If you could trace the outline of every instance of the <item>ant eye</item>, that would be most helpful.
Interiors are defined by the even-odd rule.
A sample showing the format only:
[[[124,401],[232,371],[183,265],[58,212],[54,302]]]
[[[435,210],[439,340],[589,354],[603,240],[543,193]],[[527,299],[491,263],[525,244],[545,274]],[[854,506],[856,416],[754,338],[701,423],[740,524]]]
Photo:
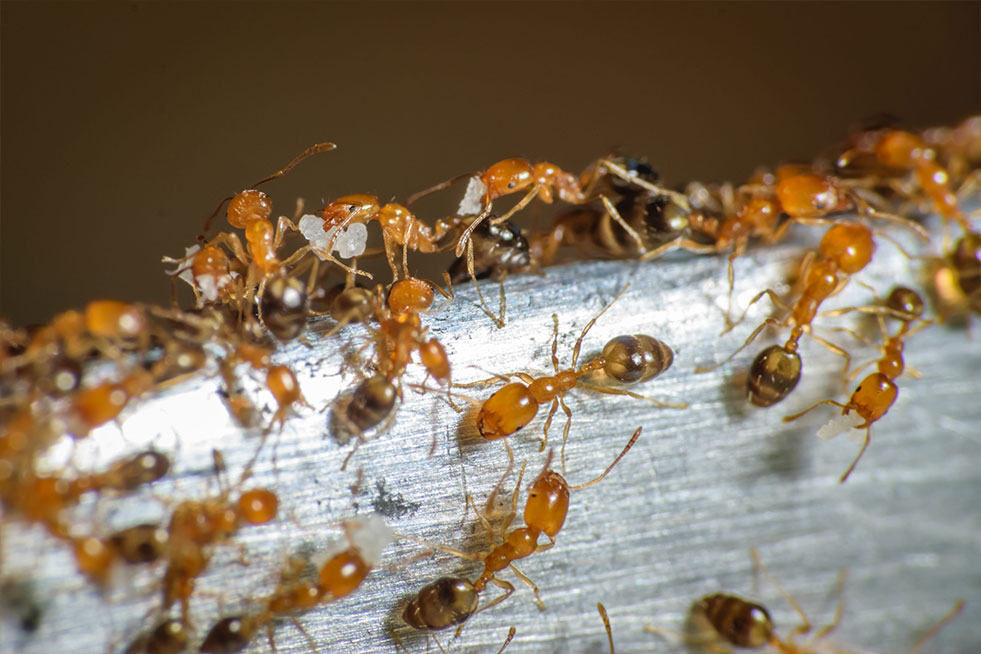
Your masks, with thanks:
[[[516,184],[514,181],[512,181],[508,183],[508,188],[514,188]]]

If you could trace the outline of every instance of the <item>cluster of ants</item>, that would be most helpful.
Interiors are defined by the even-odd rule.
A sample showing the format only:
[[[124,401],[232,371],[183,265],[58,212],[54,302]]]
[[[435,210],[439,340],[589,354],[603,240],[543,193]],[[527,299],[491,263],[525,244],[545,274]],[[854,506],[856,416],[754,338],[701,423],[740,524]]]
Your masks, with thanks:
[[[454,384],[447,349],[428,333],[424,318],[438,294],[452,299],[452,284],[472,280],[482,309],[499,328],[506,323],[504,280],[509,274],[536,273],[570,258],[655,259],[673,250],[729,255],[729,306],[724,318],[728,332],[743,320],[732,318],[733,263],[753,242],[778,243],[796,223],[825,229],[817,249],[804,255],[791,301],[766,288],[750,304],[768,296],[782,315],[762,322],[732,356],[701,372],[726,364],[768,326],[790,330],[785,344],[765,347],[750,365],[745,395],[755,406],[770,407],[788,396],[801,378],[800,340],[806,333],[845,359],[843,380],[857,376],[846,350],[812,333],[814,319],[857,311],[875,316],[882,332],[877,370],[863,379],[846,402],[823,400],[843,410],[819,435],[864,429],[864,444],[840,480],[847,480],[871,441],[871,426],[885,415],[897,397],[905,341],[933,323],[981,311],[981,239],[963,206],[977,203],[981,162],[981,116],[954,127],[911,132],[886,126],[860,131],[830,159],[758,171],[744,185],[691,183],[677,190],[659,185],[659,174],[643,159],[617,155],[602,156],[577,176],[549,163],[510,158],[415,194],[402,206],[362,193],[336,198],[317,213],[273,218],[272,200],[257,187],[284,174],[314,153],[334,150],[332,142],[313,145],[283,168],[222,202],[187,255],[170,259],[172,286],[184,280],[194,295],[194,308],[160,307],[100,299],[31,330],[0,324],[0,498],[4,519],[34,525],[70,550],[80,572],[102,589],[121,565],[160,566],[161,593],[157,623],[130,643],[127,653],[174,654],[188,649],[192,630],[189,602],[217,547],[232,543],[240,528],[270,523],[279,511],[279,496],[270,488],[248,487],[251,468],[270,434],[282,428],[297,405],[308,404],[290,367],[274,363],[280,344],[305,339],[310,319],[328,315],[335,323],[326,338],[355,323],[366,331],[362,381],[333,405],[333,429],[360,443],[392,422],[405,387],[475,402],[478,434],[488,440],[502,439],[514,464],[507,438],[531,423],[543,405],[549,405],[540,448],[546,451],[550,424],[560,407],[566,416],[560,459],[562,474],[552,468],[552,453],[528,490],[522,527],[513,528],[524,464],[500,533],[501,544],[480,555],[424,544],[484,565],[478,578],[443,577],[421,588],[403,607],[405,624],[428,633],[463,624],[475,614],[506,600],[516,588],[497,574],[509,568],[540,597],[537,588],[513,563],[553,547],[565,521],[571,491],[599,484],[638,440],[641,427],[601,476],[574,486],[563,477],[572,413],[563,398],[573,388],[627,396],[680,410],[687,404],[661,402],[623,387],[652,380],[673,365],[672,348],[649,334],[621,335],[609,341],[598,356],[579,364],[580,349],[587,333],[611,302],[584,327],[564,370],[557,356],[558,318],[553,315],[552,375],[519,374],[483,401],[465,397],[458,389],[494,382]],[[109,533],[74,516],[84,498],[122,499],[166,476],[172,463],[167,453],[154,449],[136,452],[96,471],[52,471],[42,463],[47,452],[66,439],[77,445],[139,398],[201,375],[217,375],[228,410],[241,427],[262,430],[262,443],[234,485],[223,481],[216,495],[176,502],[166,522],[139,524]],[[208,630],[198,649],[203,652],[240,652],[265,628],[272,645],[275,622],[306,611],[353,594],[380,560],[382,549],[397,536],[376,515],[346,520],[345,537],[317,561],[291,561],[257,611],[224,617]],[[821,307],[870,263],[880,239],[892,239],[875,225],[889,221],[930,243],[919,217],[938,214],[944,222],[942,250],[927,259],[928,287],[937,318],[925,319],[925,301],[915,289],[897,286],[878,304],[821,312]],[[719,594],[700,599],[694,606],[717,640],[744,647],[770,646],[786,654],[812,651],[806,646],[778,638],[765,608],[737,597]],[[428,223],[409,210],[416,201],[464,179],[469,183],[455,215]],[[457,256],[439,284],[409,274],[408,252],[426,254],[451,251]],[[545,230],[527,232],[515,223],[522,209],[535,202],[568,204]],[[261,381],[278,405],[268,423],[240,382],[245,376]],[[394,281],[370,286],[373,276],[358,263],[384,254]],[[490,311],[477,283],[483,277],[500,281],[500,311]],[[403,382],[407,369],[417,360],[439,389]],[[381,226],[383,248],[366,248],[369,223]],[[206,236],[224,203],[229,230]],[[307,241],[286,255],[280,250],[294,231]],[[500,215],[493,210],[503,197],[521,194],[519,201]],[[344,282],[327,289],[323,273],[342,269]],[[227,475],[224,457],[215,449],[214,467],[220,481]],[[490,584],[504,592],[478,608]],[[469,497],[493,543],[495,530]]]

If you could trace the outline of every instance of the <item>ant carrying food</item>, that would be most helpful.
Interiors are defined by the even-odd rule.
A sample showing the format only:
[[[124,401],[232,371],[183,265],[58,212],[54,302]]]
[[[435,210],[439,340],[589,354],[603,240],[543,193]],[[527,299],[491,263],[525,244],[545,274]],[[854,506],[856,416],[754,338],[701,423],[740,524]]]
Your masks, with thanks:
[[[865,429],[864,442],[856,457],[840,479],[841,484],[845,482],[870,444],[872,424],[886,414],[898,395],[898,387],[894,381],[903,373],[905,366],[902,353],[905,339],[933,323],[924,320],[915,328],[910,328],[911,323],[921,319],[924,303],[918,294],[910,288],[898,287],[890,295],[884,308],[893,315],[898,315],[903,323],[895,335],[889,336],[882,318],[882,312],[875,312],[883,335],[882,356],[877,363],[877,372],[868,375],[855,390],[846,405],[827,398],[800,412],[786,417],[783,421],[793,421],[825,403],[842,408],[842,416],[819,430],[818,435],[824,441],[851,429]],[[869,364],[865,364],[854,371],[856,373]]]
[[[382,551],[392,542],[393,534],[379,515],[370,514],[343,522],[347,543],[335,543],[328,549],[312,580],[303,574],[307,562],[294,559],[289,562],[272,594],[260,601],[264,606],[260,612],[226,617],[221,619],[210,629],[199,651],[209,653],[230,654],[243,651],[261,628],[266,627],[271,647],[275,650],[273,635],[276,618],[289,616],[293,623],[306,637],[313,651],[317,651],[316,645],[296,618],[297,613],[309,611],[320,604],[339,600],[352,594],[364,581],[372,569],[380,563]]]

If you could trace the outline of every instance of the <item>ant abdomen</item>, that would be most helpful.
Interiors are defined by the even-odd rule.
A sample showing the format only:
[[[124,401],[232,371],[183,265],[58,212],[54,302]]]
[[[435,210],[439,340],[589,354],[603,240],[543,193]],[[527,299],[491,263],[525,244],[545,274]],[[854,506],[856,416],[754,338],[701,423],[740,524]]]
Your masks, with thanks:
[[[769,407],[783,400],[796,386],[800,379],[802,364],[799,354],[780,345],[773,345],[761,351],[752,364],[747,381],[748,396],[751,403],[760,407]]]
[[[737,646],[751,648],[762,647],[772,640],[774,627],[771,617],[764,607],[736,596],[719,593],[704,597],[695,604],[692,609],[693,614],[702,614],[725,641]]]
[[[382,375],[376,375],[360,383],[356,388],[346,409],[345,414],[348,422],[355,427],[363,432],[369,430],[382,422],[391,412],[398,396],[398,392],[394,385]]]
[[[403,620],[411,627],[422,630],[441,630],[464,622],[474,614],[478,605],[478,594],[471,582],[464,578],[452,577],[443,577],[422,588],[406,605],[402,614]]]
[[[207,635],[200,648],[201,652],[212,654],[231,654],[243,651],[251,641],[254,630],[250,620],[245,617],[236,616],[224,618],[214,625]]]
[[[293,339],[300,335],[306,327],[308,310],[308,299],[306,291],[302,283],[290,277],[281,276],[270,280],[264,288],[260,302],[260,313],[264,326],[279,340],[285,342]]]
[[[630,384],[650,380],[668,369],[673,364],[673,353],[670,347],[658,340],[644,334],[617,336],[607,343],[601,355],[604,360],[603,370],[610,377],[620,382]]]

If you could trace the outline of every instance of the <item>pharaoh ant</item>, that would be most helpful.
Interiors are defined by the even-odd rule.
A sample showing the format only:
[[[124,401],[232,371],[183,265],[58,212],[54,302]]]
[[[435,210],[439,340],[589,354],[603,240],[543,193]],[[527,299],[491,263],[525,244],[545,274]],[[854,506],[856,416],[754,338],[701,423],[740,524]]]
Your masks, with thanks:
[[[222,488],[218,495],[201,500],[184,500],[174,509],[167,528],[168,540],[165,556],[167,564],[163,579],[163,599],[162,610],[167,610],[176,601],[180,601],[183,620],[187,622],[190,595],[194,592],[194,581],[206,568],[211,556],[210,547],[228,540],[244,524],[260,525],[268,523],[277,516],[279,500],[275,493],[267,488],[255,488],[241,492],[234,502],[230,499],[232,487]],[[213,450],[214,467],[220,484],[225,468],[224,459],[218,450]],[[237,487],[245,481],[251,471],[247,468],[240,477]]]
[[[533,236],[531,240],[531,256],[536,266],[552,265],[561,246],[573,246],[583,253],[597,253],[614,258],[636,258],[645,254],[652,246],[652,242],[675,238],[689,228],[689,211],[669,195],[654,192],[614,175],[608,175],[610,188],[620,197],[615,204],[603,194],[599,196],[604,208],[603,212],[591,205],[577,206],[556,217],[547,232]],[[629,157],[617,157],[608,159],[628,172],[631,180],[638,179],[653,184],[660,178],[645,160]]]
[[[837,584],[838,602],[832,622],[819,629],[807,643],[800,645],[795,642],[796,636],[811,632],[811,623],[799,603],[776,580],[763,565],[755,548],[751,548],[750,552],[755,566],[789,603],[802,620],[801,624],[793,629],[785,639],[775,634],[775,626],[769,612],[763,605],[732,594],[717,593],[703,597],[694,603],[690,610],[690,630],[681,634],[648,625],[644,627],[646,631],[660,635],[671,635],[686,644],[704,647],[713,651],[730,651],[729,646],[757,649],[767,646],[779,654],[817,654],[819,650],[816,645],[837,628],[844,613],[844,586],[847,572],[843,569],[839,572]]]
[[[545,424],[540,450],[547,448],[548,430],[555,414],[560,406],[567,417],[560,457],[565,472],[565,448],[571,424],[572,413],[564,400],[565,393],[577,386],[603,394],[624,395],[648,401],[662,407],[684,409],[689,405],[662,402],[624,389],[595,386],[581,381],[582,377],[601,370],[608,376],[621,383],[635,383],[652,379],[668,369],[674,360],[670,347],[658,340],[646,335],[622,336],[612,339],[604,348],[601,354],[577,368],[582,342],[593,325],[627,289],[627,284],[617,296],[587,323],[573,349],[571,365],[568,369],[560,370],[557,356],[558,316],[553,314],[552,360],[554,375],[535,378],[527,373],[512,373],[522,381],[508,383],[483,402],[476,417],[477,428],[481,436],[488,440],[495,440],[513,434],[529,424],[543,404],[552,403]],[[464,386],[485,383],[475,382]]]
[[[779,168],[773,176],[773,183],[751,184],[738,188],[738,194],[749,194],[743,201],[737,201],[735,193],[729,186],[722,187],[724,214],[723,219],[712,218],[702,211],[692,211],[689,216],[690,229],[711,238],[711,244],[703,244],[686,237],[678,237],[641,256],[641,260],[654,259],[671,250],[679,248],[698,253],[721,253],[729,251],[727,272],[729,291],[729,307],[726,313],[727,331],[735,325],[730,319],[734,281],[734,261],[745,252],[751,238],[763,238],[766,243],[780,242],[795,223],[810,225],[827,225],[831,214],[853,209],[864,215],[896,222],[911,230],[924,240],[928,240],[928,235],[921,226],[905,218],[874,209],[863,198],[834,177],[816,174],[797,165],[786,165]],[[689,190],[693,192],[707,192],[704,187],[690,185]]]
[[[539,609],[546,610],[537,586],[514,566],[514,561],[551,549],[555,545],[556,537],[563,527],[569,507],[570,491],[584,489],[600,483],[612,470],[634,445],[643,430],[639,426],[626,445],[614,460],[598,477],[579,485],[571,485],[557,472],[550,469],[551,454],[540,474],[530,486],[523,514],[525,526],[507,531],[517,513],[518,496],[524,471],[523,464],[512,497],[510,512],[500,527],[502,544],[485,553],[469,554],[441,546],[432,545],[408,536],[402,537],[483,565],[482,574],[472,583],[462,578],[444,578],[426,586],[408,602],[403,611],[403,620],[414,628],[432,631],[458,625],[457,634],[462,630],[463,623],[475,614],[493,607],[507,599],[516,590],[510,582],[500,579],[494,574],[510,567],[519,579],[533,590]],[[479,594],[486,590],[488,584],[493,584],[505,591],[482,608],[477,608]],[[468,496],[468,500],[487,531],[492,543],[495,535],[493,527],[487,519],[473,504],[472,498]],[[549,540],[542,545],[538,539],[543,535]]]
[[[969,221],[959,206],[957,195],[953,191],[948,170],[937,162],[937,152],[919,136],[907,131],[895,129],[884,129],[861,135],[856,145],[839,156],[835,166],[846,169],[859,154],[872,155],[879,165],[888,170],[901,170],[911,172],[918,185],[930,200],[939,214],[946,220],[957,222],[966,234],[971,231]]]
[[[800,378],[803,363],[797,351],[801,335],[807,333],[829,350],[845,358],[847,370],[850,357],[846,351],[814,334],[811,329],[811,324],[824,300],[841,290],[851,277],[866,267],[871,260],[875,247],[872,230],[860,223],[842,223],[834,223],[821,238],[816,259],[811,254],[804,260],[803,291],[785,318],[781,320],[770,318],[763,321],[737,350],[724,360],[712,366],[695,368],[698,373],[711,371],[729,361],[751,343],[768,326],[791,326],[790,335],[783,346],[773,345],[763,350],[756,358],[751,366],[747,383],[748,398],[755,406],[768,407],[782,401],[796,386]],[[777,307],[788,309],[771,289],[766,289],[755,296],[748,305],[753,305],[766,294]]]
[[[981,233],[969,232],[956,241],[952,249],[943,258],[929,258],[924,274],[940,321],[945,322],[952,317],[965,315],[971,312],[981,314]]]
[[[343,522],[347,543],[344,548],[337,543],[330,547],[317,571],[315,580],[310,580],[303,574],[306,562],[294,559],[290,561],[273,593],[262,601],[265,607],[258,613],[224,617],[212,626],[200,648],[200,652],[230,654],[243,651],[261,628],[266,627],[271,647],[275,650],[273,638],[274,620],[282,616],[289,616],[293,623],[306,637],[313,651],[318,651],[312,639],[296,618],[296,614],[308,611],[322,603],[336,601],[352,594],[364,581],[372,569],[380,562],[382,552],[392,540],[393,534],[379,515],[371,514]]]
[[[877,362],[877,372],[868,375],[856,388],[847,404],[828,399],[823,400],[800,412],[784,418],[785,422],[794,421],[822,404],[829,404],[842,408],[842,416],[819,430],[818,435],[824,441],[851,429],[865,429],[864,442],[855,458],[840,479],[841,484],[845,482],[870,444],[872,424],[886,414],[898,395],[898,387],[894,381],[903,373],[905,366],[902,353],[905,339],[933,323],[925,320],[916,327],[910,328],[912,321],[921,320],[924,306],[923,299],[912,289],[897,287],[888,298],[884,309],[892,315],[900,317],[902,323],[896,335],[889,336],[882,318],[883,312],[874,310],[881,307],[860,307],[856,310],[870,310],[876,314],[883,335],[882,356]],[[870,364],[867,363],[857,368],[849,378]],[[842,314],[852,308],[837,311]]]
[[[165,455],[154,450],[147,450],[121,459],[111,464],[107,470],[78,476],[70,479],[61,477],[36,475],[31,464],[25,465],[19,474],[5,478],[0,483],[0,498],[2,505],[28,521],[40,524],[53,536],[66,541],[72,545],[80,571],[99,583],[105,582],[119,552],[96,537],[74,535],[64,516],[65,512],[78,504],[84,494],[109,492],[130,493],[165,476],[170,467],[170,461]]]
[[[237,234],[222,231],[196,251],[181,259],[164,258],[166,262],[178,263],[178,269],[171,274],[182,274],[189,259],[196,294],[200,288],[208,300],[213,301],[221,297],[237,297],[241,316],[251,316],[250,308],[255,295],[260,298],[260,322],[264,323],[261,309],[268,281],[284,277],[284,270],[304,256],[308,249],[302,248],[285,260],[279,259],[277,252],[286,229],[299,229],[287,218],[281,215],[275,227],[271,221],[272,205],[270,197],[255,187],[284,175],[304,159],[318,152],[333,150],[336,146],[329,142],[314,144],[302,152],[282,169],[257,182],[247,189],[230,198],[223,199],[206,221],[202,235],[198,238],[203,242],[213,219],[227,200],[226,216],[230,226],[244,230],[248,253],[243,246]],[[247,269],[245,279],[240,288],[233,291],[228,290],[236,275],[232,274],[229,258],[217,247],[218,243],[225,245],[239,263]]]

